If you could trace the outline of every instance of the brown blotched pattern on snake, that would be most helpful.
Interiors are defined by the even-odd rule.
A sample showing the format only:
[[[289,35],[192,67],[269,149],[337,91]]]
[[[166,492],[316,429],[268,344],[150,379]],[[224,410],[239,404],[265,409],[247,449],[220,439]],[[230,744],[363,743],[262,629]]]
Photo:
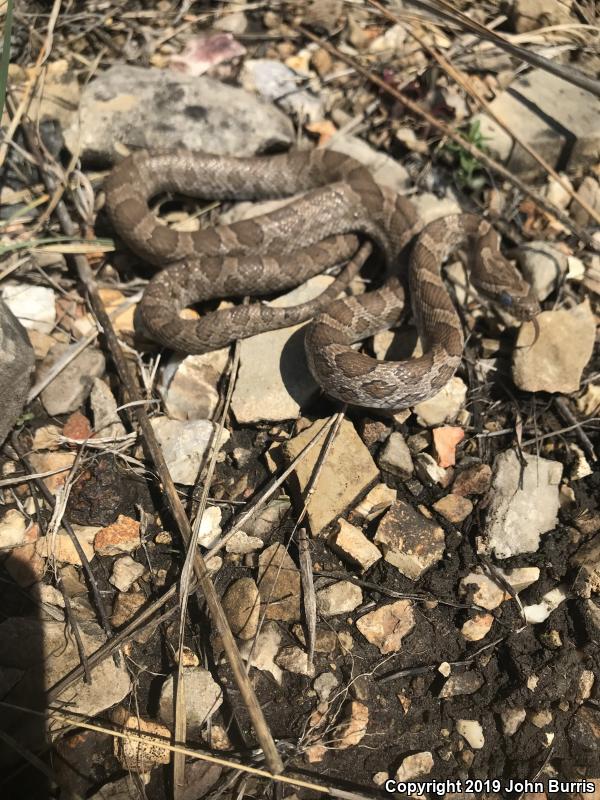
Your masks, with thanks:
[[[293,325],[314,317],[305,337],[309,369],[328,395],[358,406],[395,410],[407,407],[438,392],[458,368],[464,343],[460,321],[440,276],[443,263],[454,248],[467,243],[471,253],[471,281],[482,293],[520,318],[532,318],[540,309],[527,284],[500,252],[498,236],[484,219],[464,213],[430,223],[420,234],[410,257],[409,278],[412,304],[425,355],[407,362],[381,362],[351,348],[353,343],[400,322],[405,296],[397,273],[400,253],[421,227],[412,203],[377,184],[363,165],[340,153],[319,150],[292,152],[275,156],[238,159],[188,152],[141,152],[123,160],[113,171],[105,183],[108,210],[116,232],[138,255],[163,269],[149,282],[139,308],[144,329],[157,341],[174,350],[189,353],[203,353],[260,332]],[[280,198],[304,192],[301,197],[268,215],[190,233],[171,230],[150,211],[149,199],[166,190],[214,200],[252,200]],[[194,303],[216,298],[265,295],[288,290],[331,266],[347,262],[335,281],[318,298],[298,306],[279,309],[261,304],[241,305],[192,320],[180,319],[180,310]],[[381,253],[390,275],[380,288],[362,295],[335,300],[359,270],[373,246]]]

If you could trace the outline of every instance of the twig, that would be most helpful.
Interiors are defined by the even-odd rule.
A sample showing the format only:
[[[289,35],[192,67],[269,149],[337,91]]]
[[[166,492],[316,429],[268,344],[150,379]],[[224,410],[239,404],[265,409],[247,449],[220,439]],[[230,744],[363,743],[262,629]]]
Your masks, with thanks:
[[[600,243],[573,221],[560,209],[541,196],[501,164],[473,145],[470,141],[434,116],[402,92],[387,83],[380,77],[340,50],[302,26],[298,24],[297,29],[308,38],[339,59],[352,66],[355,70],[392,97],[402,103],[412,112],[427,121],[428,124],[458,144],[473,157],[485,165],[488,169],[511,183],[525,195],[531,198],[538,207],[553,216],[594,251],[600,251]]]
[[[314,656],[316,636],[316,624],[317,620],[313,570],[307,531],[301,526],[298,530],[298,547],[303,596],[303,602],[307,633],[307,666],[310,673],[314,667]]]
[[[592,461],[596,461],[597,457],[593,445],[591,441],[578,422],[575,416],[570,410],[564,397],[558,396],[554,398],[554,404],[562,417],[568,424],[572,426],[576,436],[587,455]]]
[[[215,628],[220,637],[237,685],[250,717],[258,740],[263,750],[269,768],[276,773],[284,768],[253,688],[245,671],[242,659],[202,555],[197,550],[194,554],[194,572],[206,600]],[[132,402],[141,400],[137,380],[123,352],[118,338],[99,294],[93,274],[85,256],[73,254],[73,260],[92,307],[103,329],[105,339],[128,398]],[[134,412],[141,429],[146,447],[160,478],[162,488],[183,542],[189,544],[192,534],[191,528],[154,431],[144,407],[140,405],[135,407]],[[30,150],[34,154],[47,191],[53,193],[57,185],[41,159],[35,133],[30,124],[23,122],[23,128]],[[56,206],[56,213],[65,235],[72,236],[78,232],[62,199]]]

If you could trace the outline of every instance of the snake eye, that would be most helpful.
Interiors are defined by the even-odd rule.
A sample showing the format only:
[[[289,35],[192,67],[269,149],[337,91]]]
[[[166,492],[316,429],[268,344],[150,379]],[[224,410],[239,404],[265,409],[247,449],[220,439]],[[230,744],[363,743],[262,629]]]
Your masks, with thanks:
[[[513,297],[506,291],[502,291],[498,298],[501,305],[505,308],[511,308],[513,304]]]

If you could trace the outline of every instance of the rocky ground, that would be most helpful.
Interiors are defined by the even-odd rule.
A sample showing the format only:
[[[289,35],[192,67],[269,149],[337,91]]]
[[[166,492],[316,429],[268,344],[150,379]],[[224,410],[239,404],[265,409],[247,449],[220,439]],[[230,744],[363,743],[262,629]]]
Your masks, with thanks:
[[[12,798],[138,799],[387,797],[390,778],[408,791],[395,796],[518,798],[600,798],[600,577],[598,297],[600,293],[600,55],[596,4],[566,0],[513,0],[504,4],[318,0],[293,4],[107,1],[17,2],[0,145],[0,576],[1,796]],[[543,309],[534,326],[495,312],[471,287],[458,253],[445,271],[467,335],[459,372],[437,397],[387,417],[338,405],[324,396],[307,371],[301,326],[251,337],[226,350],[185,358],[157,348],[135,327],[135,309],[151,270],[115,239],[103,207],[102,183],[112,164],[134,149],[183,147],[236,156],[322,146],[352,155],[371,170],[376,180],[411,198],[425,222],[462,210],[484,213],[503,235],[503,248],[530,281]],[[266,205],[163,197],[158,205],[165,220],[182,231],[262,213]],[[363,347],[380,358],[409,359],[420,346],[410,317],[399,331],[379,333]],[[194,591],[184,556],[192,531],[213,585]],[[311,299],[333,280],[323,275],[269,303],[289,305]],[[282,759],[286,783],[267,777]],[[219,605],[234,638],[214,620]]]

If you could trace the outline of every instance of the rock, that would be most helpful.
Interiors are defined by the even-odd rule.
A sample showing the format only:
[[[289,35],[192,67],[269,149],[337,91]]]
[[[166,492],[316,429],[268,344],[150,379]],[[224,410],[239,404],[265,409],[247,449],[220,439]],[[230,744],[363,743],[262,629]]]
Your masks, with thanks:
[[[314,674],[314,666],[308,663],[308,654],[303,650],[296,646],[289,646],[281,649],[278,654],[275,660],[276,664],[284,670],[297,674],[306,675],[310,676]]]
[[[23,588],[27,588],[44,577],[46,560],[37,553],[35,542],[11,549],[10,554],[4,563],[5,569],[18,586]]]
[[[250,537],[258,537],[265,541],[275,531],[290,509],[290,501],[286,498],[280,498],[269,502],[266,506],[262,508],[247,522],[244,530]]]
[[[410,451],[402,434],[398,432],[393,432],[389,437],[384,449],[379,458],[379,465],[381,469],[399,477],[406,478],[413,474],[414,468]]]
[[[48,414],[52,416],[73,412],[81,406],[90,394],[94,379],[101,376],[105,369],[105,359],[101,351],[93,346],[89,346],[76,356],[48,385],[41,393],[41,399]],[[52,347],[47,357],[39,369],[39,379],[43,378],[51,369],[73,346],[60,343]]]
[[[140,524],[138,521],[124,515],[119,515],[116,522],[99,530],[96,535],[94,541],[94,548],[96,553],[101,556],[110,556],[119,555],[123,553],[130,553],[137,549],[141,545]]]
[[[366,521],[369,522],[376,518],[389,508],[395,500],[397,496],[397,491],[388,487],[385,483],[380,483],[370,490],[360,503],[355,508],[353,514]]]
[[[224,611],[234,635],[244,640],[253,639],[257,631],[260,615],[260,597],[258,587],[252,578],[240,578],[228,587],[222,602]]]
[[[358,745],[366,734],[369,720],[369,711],[367,706],[357,700],[353,700],[345,707],[346,713],[346,720],[341,723],[336,733],[335,749],[346,749]]]
[[[178,73],[196,77],[204,74],[220,64],[237,59],[246,54],[246,50],[233,36],[230,32],[209,32],[188,38],[181,53],[175,54],[170,57],[169,66]]]
[[[479,690],[483,684],[484,680],[480,673],[474,670],[470,670],[462,673],[452,673],[442,688],[439,697],[444,698],[473,694]]]
[[[60,446],[60,436],[62,435],[61,428],[55,425],[45,425],[36,430],[33,437],[32,450],[36,451],[45,450],[57,450]]]
[[[9,308],[7,304],[0,299],[0,407],[2,411],[0,418],[0,445],[3,443],[25,406],[31,383],[31,376],[35,366],[34,352],[23,326]]]
[[[214,715],[220,707],[223,699],[221,688],[214,680],[210,672],[202,667],[184,667],[183,672],[187,726],[187,733],[198,738],[208,718]],[[162,685],[159,703],[159,717],[167,725],[172,727],[174,718],[174,678],[171,674]]]
[[[339,638],[337,632],[331,629],[325,629],[317,628],[316,633],[314,646],[315,652],[319,652],[331,654],[338,648],[338,644],[341,644],[341,637]],[[304,630],[300,624],[293,625],[292,631],[294,635],[303,646],[306,647],[306,639]]]
[[[90,403],[93,415],[95,432],[97,437],[102,438],[115,438],[124,436],[126,432],[118,414],[116,401],[110,389],[104,381],[99,378],[95,378],[93,382],[90,397]]]
[[[299,571],[283,544],[275,543],[263,551],[259,557],[258,578],[257,582],[263,611],[266,603],[266,619],[294,621],[300,619],[300,603],[301,583]]]
[[[515,0],[511,9],[510,18],[517,33],[525,33],[549,26],[568,24],[574,22],[569,13],[573,0]]]
[[[221,526],[222,512],[220,506],[208,506],[205,510],[202,516],[198,536],[198,544],[202,547],[208,549],[212,548],[221,538],[222,530]]]
[[[78,152],[83,160],[93,160],[111,163],[120,157],[123,145],[131,150],[183,148],[221,155],[249,156],[269,150],[285,148],[294,142],[294,128],[288,118],[272,105],[241,89],[206,77],[189,77],[169,71],[119,64],[102,73],[84,88],[79,108],[78,125],[74,124],[65,131],[65,140],[71,152]]]
[[[524,322],[518,335],[513,356],[512,374],[515,383],[521,390],[535,392],[540,391],[570,393],[578,391],[583,370],[592,355],[595,338],[595,324],[594,315],[587,300],[572,309],[561,309],[543,312],[536,317],[536,322]]]
[[[172,752],[165,745],[170,744],[171,732],[165,726],[153,721],[144,719],[137,715],[130,714],[126,708],[120,707],[111,712],[112,721],[121,727],[131,729],[133,733],[137,733],[144,736],[144,739],[120,738],[114,740],[115,755],[124,769],[142,774],[148,772],[157,764],[169,764]]]
[[[537,624],[546,620],[550,615],[568,596],[567,588],[563,586],[559,586],[546,593],[542,598],[540,603],[524,606],[523,610],[526,622],[530,624]]]
[[[217,30],[231,33],[235,35],[243,34],[246,30],[248,26],[248,21],[244,11],[233,11],[229,13],[224,13],[222,17],[214,21],[213,28]]]
[[[570,722],[567,732],[568,737],[574,747],[581,756],[587,756],[595,759],[597,756],[598,747],[600,740],[600,710],[591,707],[581,706],[575,713]]]
[[[167,365],[163,379],[167,384],[167,389],[163,388],[165,409],[169,418],[179,420],[196,420],[212,418],[219,402],[218,386],[229,360],[229,348],[225,348],[200,355],[190,355],[183,358],[173,355]]]
[[[447,423],[451,423],[455,421],[466,400],[467,387],[461,378],[455,376],[433,397],[418,404],[414,408],[419,424],[426,428]]]
[[[434,760],[431,752],[427,751],[423,751],[411,755],[404,758],[396,773],[396,780],[399,782],[410,781],[430,774],[434,766]]]
[[[93,432],[89,421],[85,415],[78,411],[74,411],[69,417],[63,427],[62,434],[65,438],[78,442],[84,442],[92,436]]]
[[[556,169],[573,171],[578,167],[584,168],[597,157],[599,145],[598,134],[600,127],[600,100],[590,93],[541,69],[534,69],[519,77],[494,99],[489,108],[520,134],[519,138],[529,145]],[[532,177],[542,172],[541,168],[511,136],[485,113],[474,117],[480,124],[480,131],[487,140],[486,145],[494,156],[505,162],[510,171]]]
[[[129,556],[125,556],[118,559],[114,562],[111,576],[108,581],[121,592],[128,592],[135,581],[143,575],[145,571],[145,567],[141,564],[137,562]]]
[[[312,534],[316,536],[333,521],[342,515],[356,500],[379,476],[379,472],[368,450],[361,440],[351,422],[344,418],[329,450],[315,485],[315,490],[308,504],[308,520]],[[286,463],[292,462],[296,457],[325,424],[326,420],[318,420],[285,444],[281,448]],[[321,448],[317,446],[296,466],[292,488],[296,494],[303,492],[311,479]]]
[[[558,462],[523,454],[524,469],[516,452],[512,450],[497,455],[494,466],[494,477],[491,490],[491,499],[487,510],[486,527],[486,548],[501,559],[522,553],[537,551],[541,534],[545,533],[556,526],[559,507],[559,486],[562,474],[562,465]]]
[[[490,487],[492,479],[492,471],[489,465],[485,464],[477,464],[460,471],[455,477],[452,490],[454,494],[463,496],[474,495],[481,495],[487,492]]]
[[[472,720],[460,719],[456,721],[456,727],[457,731],[468,743],[473,749],[482,749],[485,742],[482,726],[477,720]]]
[[[55,291],[49,287],[20,283],[11,283],[2,286],[2,298],[14,316],[20,321],[24,328],[37,331],[42,334],[52,334],[56,323]]]
[[[394,566],[406,577],[415,580],[443,557],[445,546],[444,530],[435,523],[425,517],[403,501],[396,500],[380,522],[374,541],[381,547],[386,561]]]
[[[530,586],[538,580],[540,575],[540,569],[537,567],[524,567],[515,569],[508,571],[504,571],[498,568],[497,571],[511,587],[517,595],[522,591]]]
[[[433,508],[452,524],[459,524],[473,511],[473,504],[468,498],[452,493],[441,498],[433,504]]]
[[[263,625],[256,639],[255,644],[250,640],[240,642],[239,647],[240,652],[243,658],[247,661],[252,651],[252,658],[251,667],[270,672],[276,682],[281,685],[282,679],[282,669],[276,664],[274,660],[279,650],[282,634],[278,624],[272,621],[267,621]]]
[[[145,596],[141,593],[119,592],[116,596],[110,620],[112,625],[116,628],[119,628],[126,623],[130,621],[146,602]]]
[[[535,712],[530,715],[530,720],[533,725],[538,728],[541,729],[550,725],[553,719],[552,713],[547,709],[543,709]]]
[[[568,270],[568,259],[566,255],[545,241],[532,241],[521,247],[517,253],[517,261],[524,277],[531,286],[537,298],[540,302],[544,300],[553,292],[557,290]]]
[[[26,532],[28,528],[27,522],[24,516],[16,509],[9,509],[0,520],[0,550],[4,550],[9,549],[26,544],[27,542]]]
[[[422,222],[424,226],[437,219],[450,215],[461,213],[461,207],[455,195],[449,192],[447,196],[441,197],[433,193],[425,192],[411,196],[411,201],[416,208],[418,217]]]
[[[430,483],[438,484],[443,487],[447,487],[451,479],[451,473],[448,473],[445,469],[438,465],[431,455],[421,452],[415,456],[415,468],[417,476],[422,483],[426,485]]]
[[[329,540],[331,545],[341,556],[355,565],[359,566],[363,571],[367,570],[383,556],[378,548],[368,539],[360,529],[341,518],[338,520],[339,530],[333,533]]]
[[[434,450],[437,462],[443,468],[454,466],[456,459],[456,447],[464,438],[465,434],[463,429],[459,427],[449,426],[435,427],[432,433]]]
[[[232,399],[232,409],[239,424],[254,423],[262,421],[280,421],[298,418],[301,410],[320,390],[310,373],[304,350],[304,336],[300,332],[308,323],[263,333],[244,339],[240,347],[240,367]],[[334,280],[329,276],[318,275],[290,292],[265,304],[275,307],[294,306],[308,301],[320,295]]]
[[[576,403],[578,409],[584,416],[589,417],[593,416],[600,411],[600,384],[594,383],[590,383],[583,394],[577,398]]]
[[[462,579],[459,587],[462,595],[472,594],[472,602],[479,606],[488,610],[492,610],[498,607],[507,597],[505,590],[499,585],[485,575],[478,572],[473,572]]]
[[[586,176],[581,183],[577,193],[577,197],[584,201],[596,211],[600,211],[600,183],[593,176]],[[590,225],[590,217],[587,211],[576,201],[573,201],[571,209],[571,214],[576,223],[582,226]]]
[[[350,156],[368,168],[375,181],[381,185],[392,188],[396,193],[403,194],[410,188],[411,182],[408,172],[401,164],[384,153],[374,149],[365,141],[358,137],[342,133],[336,133],[328,140],[326,148]]]
[[[399,600],[395,602],[384,605],[374,611],[364,615],[357,620],[356,627],[369,642],[378,648],[382,655],[400,651],[403,638],[411,632],[415,625],[415,618],[412,603],[408,600]]]
[[[80,557],[69,535],[64,531],[60,531],[55,535],[41,536],[36,543],[36,550],[39,556],[46,558],[52,557],[58,562],[62,564],[82,565]],[[94,540],[99,529],[93,526],[81,526],[73,524],[73,531],[86,557],[90,561],[95,557]]]
[[[58,452],[40,452],[31,454],[30,459],[33,468],[36,473],[56,473],[47,476],[43,479],[44,483],[50,491],[54,493],[64,485],[70,469],[75,461],[75,457],[73,453]]]
[[[46,707],[40,693],[47,690],[81,664],[75,639],[64,622],[39,620],[33,617],[13,617],[0,623],[0,640],[3,644],[0,660],[0,666],[20,669],[25,672],[18,685],[2,698],[7,702],[34,708],[41,704],[40,711]],[[117,666],[112,658],[107,658],[92,667],[92,683],[85,683],[83,678],[76,681],[56,698],[56,702],[67,707],[74,714],[92,717],[120,702],[131,690],[129,674],[124,663]],[[98,625],[87,622],[79,625],[79,633],[85,654],[91,655],[105,643],[105,637]],[[50,729],[58,729],[64,726],[60,720],[48,722]],[[11,712],[3,710],[3,724]],[[38,724],[35,735],[39,736],[43,731]],[[21,744],[25,745],[24,739],[20,737]]]
[[[461,629],[461,633],[464,639],[468,641],[479,641],[485,637],[490,631],[494,621],[494,617],[490,614],[482,613],[475,613],[470,619],[466,620]]]
[[[263,549],[264,543],[261,538],[253,536],[248,536],[242,529],[234,533],[228,540],[225,549],[227,553],[247,554]]]
[[[338,581],[316,591],[317,610],[322,616],[328,617],[351,612],[359,606],[363,600],[362,592],[360,588],[353,583],[346,581]]]
[[[308,90],[301,87],[305,84],[305,76],[287,66],[278,60],[262,58],[263,59],[246,59],[239,77],[241,85],[249,92],[253,91],[260,95],[263,99],[275,103],[288,113],[296,116],[303,122],[314,122],[323,119],[324,113],[323,104],[319,96]]]
[[[326,672],[319,675],[313,682],[313,687],[319,699],[320,703],[326,703],[329,699],[332,693],[336,690],[339,685],[338,679],[332,672]]]
[[[505,735],[512,736],[516,733],[526,717],[526,710],[523,708],[510,708],[500,711],[500,714]]]
[[[214,424],[207,420],[182,421],[169,419],[165,417],[156,417],[151,419],[151,423],[174,481],[185,485],[193,485],[208,454],[215,430]],[[229,431],[225,429],[221,437],[221,447],[225,444],[229,437]]]

